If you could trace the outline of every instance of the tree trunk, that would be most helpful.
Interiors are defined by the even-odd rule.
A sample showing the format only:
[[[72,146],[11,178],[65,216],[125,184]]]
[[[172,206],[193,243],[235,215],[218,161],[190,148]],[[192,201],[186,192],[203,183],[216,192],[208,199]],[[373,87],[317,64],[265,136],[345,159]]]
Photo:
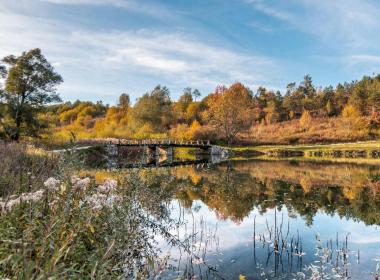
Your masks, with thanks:
[[[14,135],[14,139],[13,140],[18,142],[20,137],[21,121],[21,117],[18,117],[16,120],[16,130]]]
[[[18,142],[20,137],[21,124],[22,120],[22,111],[25,99],[25,95],[22,95],[21,102],[18,103],[18,106],[17,111],[15,116],[16,130],[11,136],[11,139]]]

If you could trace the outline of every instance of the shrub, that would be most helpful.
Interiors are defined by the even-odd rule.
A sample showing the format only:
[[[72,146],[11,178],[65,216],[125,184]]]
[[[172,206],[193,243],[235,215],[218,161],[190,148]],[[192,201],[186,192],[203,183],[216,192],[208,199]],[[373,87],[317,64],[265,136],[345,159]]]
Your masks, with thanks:
[[[301,117],[299,121],[301,128],[302,126],[305,130],[309,129],[312,121],[312,117],[309,112],[310,111],[304,110]]]

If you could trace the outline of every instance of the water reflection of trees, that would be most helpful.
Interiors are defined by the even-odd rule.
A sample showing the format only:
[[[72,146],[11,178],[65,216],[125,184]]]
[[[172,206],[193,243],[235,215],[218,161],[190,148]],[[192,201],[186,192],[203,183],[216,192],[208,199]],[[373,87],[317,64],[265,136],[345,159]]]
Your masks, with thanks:
[[[357,219],[369,224],[380,224],[380,168],[376,167],[340,164],[293,163],[285,162],[238,162],[231,164],[223,164],[207,170],[198,170],[194,167],[184,167],[172,169],[141,170],[144,183],[149,186],[146,198],[148,204],[152,203],[152,196],[156,202],[169,203],[173,198],[177,198],[185,208],[189,208],[195,200],[200,200],[216,213],[220,219],[230,219],[237,223],[241,221],[256,207],[262,213],[270,209],[286,206],[289,211],[296,212],[304,218],[308,224],[312,224],[314,215],[319,211],[329,214],[337,214],[342,217]]]
[[[322,211],[328,214],[337,214],[343,217],[361,220],[368,224],[380,224],[380,194],[379,190],[380,178],[380,168],[376,167],[340,164],[295,163],[285,162],[235,162],[222,164],[206,169],[198,169],[194,166],[183,167],[116,171],[113,175],[118,177],[120,187],[131,190],[138,204],[139,209],[153,216],[156,221],[162,221],[171,216],[171,204],[174,198],[181,204],[180,217],[185,216],[182,212],[182,208],[193,208],[194,201],[201,201],[217,214],[220,219],[230,219],[237,223],[241,222],[254,209],[258,209],[262,213],[274,208],[280,209],[286,206],[289,213],[296,213],[301,215],[309,225],[318,211]],[[198,268],[194,263],[202,267],[202,273],[214,275],[213,267],[207,265],[209,259],[198,251],[193,251],[194,245],[204,243],[197,231],[191,231],[184,239],[170,234],[165,237],[182,248],[185,254],[182,263],[186,269],[181,269],[186,277],[197,273]],[[274,273],[283,272],[282,268],[276,267],[276,258],[282,261],[302,260],[302,252],[296,251],[298,238],[291,235],[287,237],[286,223],[277,222],[284,225],[284,230],[278,230],[274,237],[281,236],[281,243],[272,240],[269,252],[274,259]],[[257,247],[261,241],[268,247],[268,237],[255,231],[253,235]],[[103,176],[108,177],[112,174],[100,170],[95,176],[96,180],[101,180]],[[168,222],[170,229],[177,229],[183,221],[179,218],[177,223]],[[261,253],[257,261],[263,261]],[[298,266],[298,270],[303,268],[302,263]],[[332,249],[330,245],[324,252]],[[286,255],[285,259],[277,258]],[[276,233],[276,227],[271,232]],[[275,249],[280,247],[284,250]],[[215,239],[216,245],[219,241]]]

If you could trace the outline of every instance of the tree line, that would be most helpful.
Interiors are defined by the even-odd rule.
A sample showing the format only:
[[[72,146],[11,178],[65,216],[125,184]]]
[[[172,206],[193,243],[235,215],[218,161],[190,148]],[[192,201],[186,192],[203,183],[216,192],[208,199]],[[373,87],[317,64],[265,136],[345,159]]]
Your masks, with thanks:
[[[200,99],[201,95],[198,89],[185,88],[177,101],[171,99],[168,87],[159,85],[141,96],[132,104],[129,95],[125,93],[120,95],[117,105],[109,106],[100,101],[95,103],[79,101],[62,103],[57,91],[57,86],[64,81],[43,55],[40,49],[34,49],[17,56],[11,55],[3,58],[0,64],[1,83],[0,88],[0,136],[18,141],[21,136],[45,136],[53,133],[58,137],[64,137],[71,133],[83,138],[90,137],[151,138],[171,137],[185,139],[205,138],[219,140],[232,144],[241,134],[255,126],[268,126],[278,123],[297,121],[307,129],[311,124],[310,119],[347,118],[352,126],[358,123],[377,137],[380,124],[380,75],[366,76],[359,80],[322,88],[314,86],[311,75],[306,75],[300,83],[289,83],[284,94],[261,87],[254,91],[241,83],[235,83],[229,87],[222,85],[217,86],[215,91]]]

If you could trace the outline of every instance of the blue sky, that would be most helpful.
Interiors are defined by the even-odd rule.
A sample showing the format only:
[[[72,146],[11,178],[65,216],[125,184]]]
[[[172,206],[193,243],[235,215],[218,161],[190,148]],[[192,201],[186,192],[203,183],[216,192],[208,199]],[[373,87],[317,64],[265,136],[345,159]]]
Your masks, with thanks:
[[[334,85],[338,82],[356,80],[365,74],[380,73],[380,1],[374,0],[276,0],[180,0],[176,1],[114,0],[0,0],[0,56],[19,54],[24,50],[39,47],[64,78],[64,82],[58,89],[64,100],[101,100],[112,105],[123,91],[129,93],[133,100],[158,84],[165,85],[170,89],[172,98],[176,99],[185,87],[197,88],[205,95],[213,91],[218,84],[230,84],[236,81],[242,82],[254,90],[259,86],[282,90],[291,81],[300,81],[305,74],[311,74],[316,86]]]

